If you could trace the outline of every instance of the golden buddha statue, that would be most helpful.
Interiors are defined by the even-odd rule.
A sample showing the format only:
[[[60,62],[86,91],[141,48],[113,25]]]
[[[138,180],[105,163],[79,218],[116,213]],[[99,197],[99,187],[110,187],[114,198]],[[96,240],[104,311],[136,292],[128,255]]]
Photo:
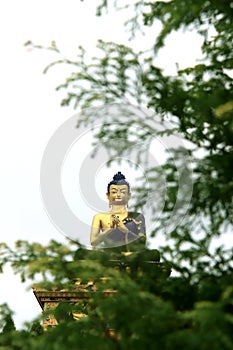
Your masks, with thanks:
[[[110,211],[96,214],[93,218],[90,239],[91,245],[94,247],[108,247],[127,246],[127,250],[132,250],[132,242],[140,243],[141,246],[145,246],[146,238],[145,221],[144,217],[141,213],[129,212],[128,209],[128,202],[131,196],[130,191],[130,186],[121,172],[114,175],[113,180],[108,184],[106,196],[109,202]]]

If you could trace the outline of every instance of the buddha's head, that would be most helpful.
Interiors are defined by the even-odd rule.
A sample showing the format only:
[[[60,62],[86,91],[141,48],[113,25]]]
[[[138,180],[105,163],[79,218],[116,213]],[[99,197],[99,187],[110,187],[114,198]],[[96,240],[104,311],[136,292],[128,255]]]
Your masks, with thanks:
[[[106,193],[110,205],[127,205],[131,195],[130,192],[130,187],[129,183],[125,180],[125,176],[120,172],[118,172],[118,173],[114,175],[113,180],[108,184],[107,189],[107,195]]]

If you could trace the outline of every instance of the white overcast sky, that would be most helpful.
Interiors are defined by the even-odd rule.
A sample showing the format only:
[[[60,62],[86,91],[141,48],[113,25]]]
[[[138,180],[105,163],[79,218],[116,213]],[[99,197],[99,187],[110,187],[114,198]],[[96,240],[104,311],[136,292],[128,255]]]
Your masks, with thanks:
[[[74,55],[78,46],[83,45],[90,52],[94,51],[97,39],[109,40],[127,44],[129,35],[125,31],[121,14],[99,18],[95,17],[95,0],[86,0],[82,2],[78,0],[8,0],[0,2],[0,43],[1,47],[0,82],[1,101],[0,106],[1,123],[0,132],[1,168],[0,197],[1,212],[0,225],[0,240],[12,245],[17,239],[47,243],[51,238],[64,242],[64,238],[53,225],[46,214],[41,198],[39,181],[41,160],[46,146],[50,138],[58,127],[75,113],[72,108],[60,107],[61,94],[55,93],[55,87],[62,82],[67,73],[62,67],[53,69],[46,75],[42,75],[43,67],[57,57],[49,51],[31,50],[23,46],[28,39],[37,44],[48,45],[54,39],[60,48],[68,55]],[[16,327],[20,327],[23,321],[29,320],[40,313],[40,308],[31,291],[25,291],[26,285],[21,283],[19,277],[13,275],[9,267],[4,270],[4,275],[0,275],[0,304],[6,301],[15,312]],[[157,61],[170,72],[174,71],[176,62],[182,67],[193,65],[199,54],[200,39],[191,33],[171,36]],[[133,45],[141,49],[150,42],[151,37],[147,36],[138,39]]]

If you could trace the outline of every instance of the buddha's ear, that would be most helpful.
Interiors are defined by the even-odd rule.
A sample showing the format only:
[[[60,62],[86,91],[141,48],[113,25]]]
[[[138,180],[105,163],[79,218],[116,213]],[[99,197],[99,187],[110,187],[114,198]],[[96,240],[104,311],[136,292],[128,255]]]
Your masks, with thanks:
[[[109,201],[109,195],[111,194],[107,193],[106,192],[106,196]]]

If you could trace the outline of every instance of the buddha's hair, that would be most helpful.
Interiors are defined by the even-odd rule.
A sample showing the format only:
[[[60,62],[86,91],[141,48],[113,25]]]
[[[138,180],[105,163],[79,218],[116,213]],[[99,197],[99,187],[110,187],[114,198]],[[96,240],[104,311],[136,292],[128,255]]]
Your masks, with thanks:
[[[127,185],[129,194],[130,192],[130,187],[129,183],[125,180],[125,176],[120,172],[119,172],[113,176],[113,180],[108,184],[107,189],[107,193],[110,193],[110,186],[113,185]]]

